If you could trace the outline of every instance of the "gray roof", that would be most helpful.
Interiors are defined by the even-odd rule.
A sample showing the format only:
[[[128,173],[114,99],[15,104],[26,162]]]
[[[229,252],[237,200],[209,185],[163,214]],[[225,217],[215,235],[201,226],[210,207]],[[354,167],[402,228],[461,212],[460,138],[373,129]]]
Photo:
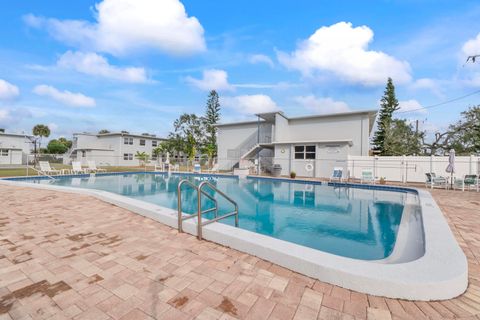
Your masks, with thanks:
[[[103,134],[89,133],[84,132],[82,133],[75,133],[72,135],[87,135],[100,137],[117,136],[132,137],[148,139],[157,140],[165,140],[165,138],[158,137],[154,135],[146,135],[136,134],[117,132],[107,133]]]
[[[271,119],[274,115],[278,114],[288,120],[299,120],[321,118],[338,117],[355,115],[366,114],[374,117],[379,110],[373,109],[369,110],[358,110],[338,113],[322,114],[311,115],[294,117],[287,117],[283,112],[279,111],[276,112],[262,113],[257,114],[255,115],[261,118],[264,119]],[[254,121],[250,121],[236,122],[219,124],[215,125],[218,127],[242,125],[247,124],[253,124],[258,122],[258,120]],[[259,121],[262,122],[266,122],[263,120]]]
[[[22,137],[33,138],[33,136],[31,135],[26,134],[22,134],[10,133],[0,132],[0,137],[1,135],[6,136],[11,136]]]

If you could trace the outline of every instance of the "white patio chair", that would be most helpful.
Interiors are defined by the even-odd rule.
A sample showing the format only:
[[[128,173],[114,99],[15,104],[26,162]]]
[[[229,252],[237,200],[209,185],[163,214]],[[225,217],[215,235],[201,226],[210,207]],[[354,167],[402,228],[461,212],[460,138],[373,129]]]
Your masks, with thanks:
[[[364,183],[375,183],[375,180],[372,169],[363,169],[362,172],[361,181],[362,185]]]
[[[332,174],[331,178],[330,176],[330,181],[337,181],[342,182],[344,180],[343,175],[343,168],[341,167],[334,167]]]
[[[99,168],[98,169],[94,160],[90,161],[87,161],[88,167],[86,170],[89,172],[104,172],[108,171],[105,169]]]
[[[83,169],[81,163],[82,162],[74,161],[76,162],[72,162],[72,166],[71,173],[74,174],[83,174],[87,173],[87,169]]]
[[[198,164],[194,164],[193,169],[193,173],[201,173],[201,165],[197,163]]]
[[[47,175],[58,174],[56,175],[61,174],[61,170],[52,169],[48,161],[39,161],[40,169],[40,173]]]
[[[462,178],[456,178],[454,179],[453,188],[456,189],[460,189],[465,192],[465,189],[470,190],[474,190],[479,191],[479,177],[476,175],[466,175]]]
[[[448,188],[448,180],[446,177],[440,176],[437,177],[435,173],[432,172],[424,174],[426,175],[426,182],[425,180],[426,187],[430,187],[432,190],[434,187],[438,187],[446,189]]]

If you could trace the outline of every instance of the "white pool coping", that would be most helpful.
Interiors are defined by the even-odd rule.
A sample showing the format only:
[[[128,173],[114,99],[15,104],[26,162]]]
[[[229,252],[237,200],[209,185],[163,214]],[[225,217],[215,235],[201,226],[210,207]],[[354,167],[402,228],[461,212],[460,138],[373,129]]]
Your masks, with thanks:
[[[399,229],[399,234],[407,235],[397,239],[394,251],[389,258],[375,261],[367,261],[343,257],[220,223],[214,223],[203,227],[203,238],[261,258],[289,269],[328,283],[367,294],[411,300],[441,300],[450,299],[462,294],[468,286],[468,265],[467,260],[451,231],[440,209],[428,191],[408,187],[418,193],[422,213],[424,252],[422,256],[411,261],[407,259],[395,259],[395,251],[409,240],[409,232]],[[0,184],[52,190],[89,195],[165,224],[173,228],[177,228],[177,211],[172,209],[108,192],[99,190],[29,183],[20,181],[0,180]],[[190,220],[184,221],[184,231],[196,236],[196,221]]]

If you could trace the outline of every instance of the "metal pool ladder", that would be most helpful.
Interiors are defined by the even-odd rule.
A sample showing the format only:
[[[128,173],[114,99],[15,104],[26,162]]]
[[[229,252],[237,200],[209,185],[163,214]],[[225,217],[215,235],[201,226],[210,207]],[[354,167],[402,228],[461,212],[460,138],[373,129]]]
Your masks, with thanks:
[[[202,227],[209,224],[231,216],[235,216],[235,225],[237,228],[239,224],[238,211],[238,205],[234,200],[207,181],[201,182],[198,187],[188,180],[184,179],[179,182],[177,189],[178,199],[178,231],[183,233],[183,221],[186,220],[197,217],[197,236],[199,240],[202,240]],[[183,216],[182,212],[181,190],[184,183],[195,190],[197,194],[197,213],[187,216]],[[234,210],[218,217],[218,204],[216,199],[205,191],[205,187],[207,187],[221,195],[221,196],[234,205]],[[214,207],[202,211],[202,194],[214,202]],[[215,217],[206,221],[202,221],[202,214],[214,211]]]

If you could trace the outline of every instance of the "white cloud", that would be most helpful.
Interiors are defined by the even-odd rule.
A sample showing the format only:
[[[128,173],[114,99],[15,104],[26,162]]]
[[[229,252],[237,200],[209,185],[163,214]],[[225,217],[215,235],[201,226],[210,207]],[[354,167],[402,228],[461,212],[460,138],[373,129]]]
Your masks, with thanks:
[[[368,45],[373,39],[373,32],[368,26],[352,27],[352,23],[340,22],[334,25],[321,27],[306,40],[302,41],[294,52],[289,54],[282,52],[277,53],[279,61],[289,69],[298,70],[306,77],[312,77],[325,72],[331,73],[343,80],[352,83],[357,83],[368,86],[384,84],[389,76],[397,83],[405,83],[411,80],[409,63],[397,59],[381,51],[368,50]]]
[[[325,98],[319,98],[312,95],[306,96],[299,96],[294,98],[294,100],[306,109],[310,110],[318,114],[325,114],[336,113],[347,112],[351,110],[347,103],[340,101],[336,101],[329,97]]]
[[[61,67],[73,69],[79,72],[91,75],[103,77],[116,80],[134,83],[139,83],[146,82],[147,80],[146,72],[144,68],[134,67],[118,67],[109,64],[108,60],[104,57],[95,53],[89,52],[88,53],[67,51],[66,53],[61,56],[57,62],[57,65]]]
[[[427,110],[416,100],[412,99],[411,100],[399,101],[399,105],[400,109],[399,108],[398,112],[409,112],[421,114],[427,114]]]
[[[200,52],[206,50],[203,28],[197,18],[188,16],[182,3],[178,0],[104,0],[95,5],[94,12],[95,23],[83,20],[69,20],[45,19],[31,14],[24,17],[24,22],[33,27],[45,27],[53,37],[66,43],[84,48],[106,52],[116,55],[123,55],[133,51],[148,49],[154,49],[174,55],[182,55]]]
[[[228,76],[227,72],[223,70],[213,69],[204,70],[202,79],[197,79],[190,76],[186,77],[186,81],[190,84],[202,90],[207,91],[213,90],[222,91],[230,91],[234,90],[233,86],[228,83]]]
[[[0,79],[0,100],[10,100],[16,98],[20,93],[20,91],[18,87],[2,79]]]
[[[221,97],[221,104],[226,107],[231,108],[242,114],[248,114],[248,115],[266,112],[278,111],[279,109],[276,103],[267,95],[259,94],[254,95],[243,95],[231,97]]]
[[[95,100],[92,98],[80,93],[73,93],[69,91],[61,91],[51,86],[45,85],[39,85],[34,88],[33,92],[41,96],[49,97],[65,105],[76,107],[94,107],[96,104]]]
[[[271,67],[274,67],[274,64],[272,60],[269,56],[261,54],[254,54],[249,57],[248,61],[253,64],[257,64],[261,63],[266,64]]]
[[[464,82],[468,85],[476,87],[480,86],[480,72],[478,72],[478,63],[480,63],[480,60],[477,56],[475,63],[471,60],[467,63],[465,62],[468,56],[475,56],[480,54],[480,32],[476,37],[465,42],[462,48],[462,62],[465,69],[466,76]]]
[[[8,108],[0,109],[0,127],[4,128],[8,128],[12,129],[14,125],[21,123],[23,119],[24,120],[33,116],[31,111],[27,108],[23,107],[19,108],[6,107]]]
[[[425,89],[430,91],[438,97],[441,98],[445,98],[445,94],[442,91],[437,81],[433,79],[429,78],[422,78],[415,80],[410,86],[410,88],[417,90],[421,90]]]
[[[463,52],[465,56],[469,56],[478,55],[480,54],[480,33],[473,39],[471,39],[464,43],[464,45],[462,47],[462,52]]]

